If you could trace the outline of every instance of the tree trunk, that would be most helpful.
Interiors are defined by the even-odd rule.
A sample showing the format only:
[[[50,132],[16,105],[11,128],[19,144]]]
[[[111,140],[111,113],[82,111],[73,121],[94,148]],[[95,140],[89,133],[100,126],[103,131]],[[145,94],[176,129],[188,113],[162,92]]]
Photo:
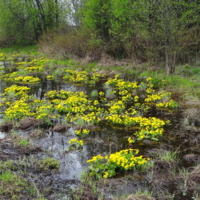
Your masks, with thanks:
[[[176,61],[176,52],[173,52],[169,45],[168,46],[167,42],[165,42],[165,61],[166,75],[170,75],[174,73],[175,69]]]

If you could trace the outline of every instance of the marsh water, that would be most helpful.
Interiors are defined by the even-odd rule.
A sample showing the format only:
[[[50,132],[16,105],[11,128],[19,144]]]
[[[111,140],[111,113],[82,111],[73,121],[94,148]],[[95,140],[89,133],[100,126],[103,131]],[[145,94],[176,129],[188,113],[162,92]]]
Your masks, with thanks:
[[[188,170],[188,177],[192,172],[200,161],[200,130],[198,116],[191,116],[187,122],[186,111],[199,110],[200,106],[198,102],[194,104],[183,104],[173,111],[151,109],[147,116],[153,116],[165,120],[170,120],[171,124],[165,128],[164,136],[157,141],[146,139],[130,144],[127,143],[128,137],[132,135],[134,131],[119,127],[115,127],[105,122],[101,122],[98,127],[95,127],[88,136],[81,138],[84,142],[83,148],[70,150],[68,141],[76,136],[74,131],[75,127],[72,125],[65,131],[61,133],[53,131],[54,124],[50,126],[42,128],[42,136],[37,138],[29,136],[33,130],[17,130],[18,134],[28,137],[33,144],[41,150],[25,154],[8,145],[6,146],[2,144],[8,143],[9,132],[0,132],[1,147],[0,148],[1,154],[5,153],[2,159],[9,159],[18,160],[26,157],[28,163],[31,156],[37,159],[47,156],[60,160],[61,163],[58,171],[47,172],[43,173],[36,171],[30,171],[27,175],[27,179],[43,187],[50,188],[46,196],[47,199],[71,199],[72,190],[79,188],[81,175],[87,170],[87,160],[99,154],[106,155],[124,149],[129,148],[140,149],[140,155],[148,157],[155,161],[154,168],[146,172],[136,172],[134,171],[120,172],[114,177],[108,179],[106,184],[102,184],[101,181],[97,181],[98,191],[103,194],[105,200],[112,199],[116,196],[133,194],[139,190],[144,191],[153,192],[155,199],[174,199],[178,200],[189,199],[194,199],[199,192],[194,185],[200,184],[198,175],[197,180],[193,180],[185,182],[184,175],[182,175],[182,170]],[[61,81],[49,81],[44,79],[40,85],[31,85],[31,94],[35,95],[39,99],[45,98],[43,94],[51,90],[80,91],[84,91],[88,96],[93,89],[102,90],[102,84],[96,88],[81,86],[77,86],[65,83]],[[176,152],[177,156],[174,162],[163,161],[159,155],[164,155],[163,152]],[[2,93],[8,85],[0,80],[0,92]],[[174,94],[173,96],[178,103],[180,98]]]

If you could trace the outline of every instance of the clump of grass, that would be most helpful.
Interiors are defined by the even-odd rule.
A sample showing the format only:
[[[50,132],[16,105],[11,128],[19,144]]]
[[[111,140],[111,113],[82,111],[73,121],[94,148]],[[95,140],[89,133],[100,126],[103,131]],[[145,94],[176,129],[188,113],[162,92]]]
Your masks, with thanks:
[[[73,199],[84,199],[103,200],[104,194],[98,190],[97,185],[94,181],[94,179],[86,173],[83,173],[81,177],[81,183],[77,188],[72,190],[72,195]]]
[[[178,157],[177,156],[177,152],[165,151],[167,152],[163,153],[160,157],[162,161],[163,160],[165,162],[175,162],[176,161]]]
[[[108,99],[112,99],[116,98],[116,96],[112,88],[110,88],[106,90],[105,98],[106,97]]]
[[[143,72],[138,75],[139,78],[150,77],[152,77],[152,79],[156,79],[161,81],[165,79],[166,83],[165,85],[167,89],[178,91],[182,93],[186,93],[187,92],[192,94],[196,96],[197,95],[200,93],[200,90],[198,89],[200,85],[198,82],[198,81],[200,77],[199,73],[199,69],[193,68],[189,66],[188,67],[186,66],[187,71],[192,71],[186,76],[185,76],[180,73],[183,73],[183,69],[177,69],[177,73],[174,74],[169,76],[166,75],[164,70],[149,71],[147,70]],[[193,78],[190,77],[192,76]]]
[[[98,97],[98,90],[93,90],[91,93],[91,97],[93,98]]]
[[[11,137],[13,143],[15,147],[16,146],[17,146],[21,148],[24,148],[33,146],[34,145],[30,142],[28,137],[24,137],[19,135],[15,132],[13,130]]]
[[[8,160],[4,162],[2,161],[0,161],[0,172],[2,172],[9,169],[10,170],[12,170],[14,168],[14,164],[13,160]]]
[[[148,161],[150,162],[145,163],[145,164],[140,166],[140,170],[143,172],[146,172],[154,167],[154,161],[152,160]]]
[[[174,165],[175,164],[176,164],[178,160],[178,156],[176,151],[174,152],[168,151],[164,151],[166,152],[161,152],[157,154],[158,158],[155,161],[156,164],[160,165],[164,168],[169,168],[169,169],[173,167]]]
[[[45,170],[58,169],[60,165],[60,161],[56,159],[52,158],[45,158],[41,160],[39,166],[41,169]]]
[[[26,180],[20,177],[16,174],[15,173],[8,170],[3,172],[2,172],[0,176],[0,195],[2,199],[16,199],[16,200],[21,198],[22,197],[25,190],[26,189],[28,188],[28,184]]]
[[[22,147],[26,147],[30,145],[31,145],[31,144],[28,138],[21,138],[17,143],[18,145]]]
[[[116,200],[154,200],[156,199],[152,197],[152,193],[154,192],[150,192],[146,190],[142,191],[141,189],[138,189],[135,194],[130,195],[126,197],[117,197],[113,199]]]

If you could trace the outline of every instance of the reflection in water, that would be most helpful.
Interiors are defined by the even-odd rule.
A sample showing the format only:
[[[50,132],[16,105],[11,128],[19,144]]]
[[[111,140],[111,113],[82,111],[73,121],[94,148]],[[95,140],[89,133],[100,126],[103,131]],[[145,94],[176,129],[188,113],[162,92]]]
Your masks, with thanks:
[[[0,139],[1,139],[5,138],[6,134],[1,132],[0,133]]]
[[[55,132],[51,132],[47,133],[46,137],[39,139],[35,139],[34,142],[35,143],[40,146],[43,150],[51,154],[51,156],[55,158],[56,159],[60,160],[61,163],[60,168],[60,178],[65,180],[80,179],[82,172],[85,168],[84,167],[85,162],[86,164],[86,160],[84,157],[84,149],[80,150],[69,150],[70,145],[68,143],[69,140],[75,137],[74,131],[70,130],[67,134]]]

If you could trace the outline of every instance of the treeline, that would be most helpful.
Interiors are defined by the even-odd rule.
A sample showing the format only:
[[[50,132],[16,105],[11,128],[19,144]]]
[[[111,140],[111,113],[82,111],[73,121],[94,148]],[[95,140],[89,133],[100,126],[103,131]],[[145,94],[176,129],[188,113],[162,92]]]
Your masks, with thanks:
[[[148,62],[153,65],[165,64],[167,74],[174,73],[175,65],[184,63],[195,64],[199,63],[200,47],[200,0],[115,0],[51,0],[0,0],[0,25],[1,35],[14,42],[36,42],[40,41],[44,50],[53,53],[57,52],[66,57],[74,56],[83,57],[89,56],[93,60],[97,60],[101,58],[102,52],[116,58],[130,58],[144,62]]]

